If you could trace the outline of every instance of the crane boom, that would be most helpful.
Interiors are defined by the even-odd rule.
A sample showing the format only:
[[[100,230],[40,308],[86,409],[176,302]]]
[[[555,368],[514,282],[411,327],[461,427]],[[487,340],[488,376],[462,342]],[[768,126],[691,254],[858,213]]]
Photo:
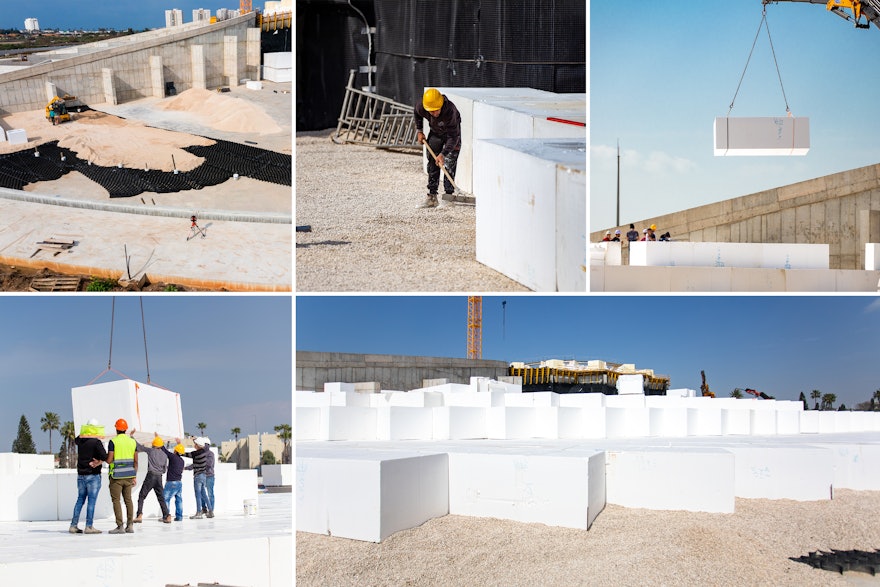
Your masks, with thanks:
[[[776,3],[781,2],[805,2],[815,4],[821,4],[825,5],[827,10],[832,12],[848,21],[853,21],[855,28],[868,29],[871,23],[880,30],[880,0],[762,0],[762,4]],[[861,22],[863,16],[866,22]]]

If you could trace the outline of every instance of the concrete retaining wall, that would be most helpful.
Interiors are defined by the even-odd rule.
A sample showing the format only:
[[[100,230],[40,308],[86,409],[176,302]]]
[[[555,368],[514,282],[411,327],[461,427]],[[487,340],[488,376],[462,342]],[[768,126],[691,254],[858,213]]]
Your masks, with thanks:
[[[56,95],[73,94],[86,104],[129,101],[155,95],[161,59],[161,88],[167,82],[173,82],[178,93],[202,83],[209,88],[236,82],[241,78],[259,79],[259,29],[252,29],[256,16],[253,13],[213,24],[199,24],[158,30],[129,36],[109,42],[99,43],[46,53],[52,60],[0,75],[0,114],[43,109],[53,88]],[[238,41],[237,55],[230,56],[227,37],[235,37]],[[231,71],[233,62],[238,64],[238,71]],[[257,48],[256,55],[252,49],[255,43]]]
[[[865,265],[865,243],[880,243],[880,163],[732,199],[634,222],[638,230],[653,224],[658,226],[658,234],[669,231],[674,239],[699,242],[792,243],[830,244],[830,269],[863,269]],[[591,242],[600,242],[606,230],[614,231],[614,226],[591,233]],[[627,224],[619,227],[625,235],[629,228]]]

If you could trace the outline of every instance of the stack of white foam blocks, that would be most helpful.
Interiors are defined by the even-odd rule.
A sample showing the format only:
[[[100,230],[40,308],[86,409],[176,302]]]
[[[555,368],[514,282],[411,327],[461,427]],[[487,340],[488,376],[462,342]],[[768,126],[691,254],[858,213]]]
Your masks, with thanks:
[[[624,376],[617,395],[522,393],[520,386],[474,377],[469,385],[445,384],[405,392],[355,393],[353,384],[327,383],[324,392],[296,392],[296,530],[378,542],[397,532],[446,514],[491,517],[587,530],[607,503],[637,508],[733,513],[736,498],[814,500],[831,499],[833,488],[880,490],[880,413],[804,411],[800,402],[748,399],[693,397],[694,391],[672,392],[666,396],[643,396],[638,375]]]

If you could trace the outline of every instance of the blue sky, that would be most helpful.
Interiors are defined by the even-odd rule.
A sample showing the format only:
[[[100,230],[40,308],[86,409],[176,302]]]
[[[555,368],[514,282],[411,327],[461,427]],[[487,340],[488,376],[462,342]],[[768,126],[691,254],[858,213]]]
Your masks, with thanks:
[[[203,8],[210,9],[213,16],[218,8],[234,9],[239,7],[239,2],[232,0],[118,0],[99,2],[70,3],[57,0],[44,0],[40,2],[16,2],[12,0],[0,0],[0,28],[24,29],[24,20],[31,17],[38,18],[41,28],[68,30],[76,29],[95,30],[102,27],[123,30],[130,28],[141,30],[145,28],[159,28],[165,26],[165,10],[175,8],[182,9],[185,22],[191,22],[193,9]],[[255,7],[262,6],[262,2],[254,2]]]
[[[206,434],[217,444],[232,437],[230,429],[239,426],[243,434],[254,433],[254,415],[260,432],[272,432],[275,425],[291,422],[292,359],[291,302],[290,296],[209,296],[166,295],[143,297],[151,382],[181,394],[185,431],[198,435],[197,422],[207,423]],[[107,367],[110,348],[111,297],[105,296],[1,296],[0,301],[0,394],[0,452],[10,451],[22,413],[27,417],[38,451],[48,450],[48,433],[40,431],[40,419],[47,411],[58,412],[61,422],[72,419],[71,388],[86,385]],[[135,296],[117,297],[111,368],[135,380],[146,383],[146,363],[139,301]],[[122,377],[109,372],[96,382],[114,381]],[[59,434],[53,431],[53,450],[57,451]]]
[[[873,26],[868,30],[857,29],[819,4],[784,2],[767,6],[767,18],[791,114],[810,118],[811,149],[804,157],[713,157],[713,118],[727,114],[761,20],[761,0],[712,0],[689,5],[666,2],[645,2],[625,8],[614,2],[591,2],[590,106],[591,110],[591,231],[613,226],[616,218],[616,146],[619,138],[621,151],[621,224],[880,162],[880,120],[869,112],[880,102],[880,81],[875,60],[880,53],[880,30]],[[785,105],[766,32],[763,28],[730,116],[785,116]]]
[[[483,297],[483,358],[509,361],[534,361],[553,358],[631,363],[671,377],[671,388],[700,389],[700,371],[705,369],[710,390],[725,397],[735,388],[751,387],[781,399],[797,399],[800,392],[834,393],[849,407],[868,399],[880,386],[876,365],[880,339],[880,300],[875,296],[826,297],[798,296],[531,296]],[[466,357],[466,296],[351,297],[347,296],[298,296],[296,302],[296,349],[316,351]]]

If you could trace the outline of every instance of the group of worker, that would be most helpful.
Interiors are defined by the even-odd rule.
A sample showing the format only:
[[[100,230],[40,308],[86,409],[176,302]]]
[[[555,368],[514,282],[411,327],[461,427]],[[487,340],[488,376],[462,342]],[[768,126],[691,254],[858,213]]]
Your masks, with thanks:
[[[639,233],[635,228],[634,224],[629,224],[630,229],[626,234],[626,238],[628,242],[645,241],[657,241],[658,239],[655,233],[657,229],[656,225],[652,224],[647,228],[643,229],[641,238],[639,238]],[[621,229],[616,229],[613,236],[611,231],[607,230],[601,242],[621,242]],[[668,231],[659,237],[659,241],[667,242],[671,240],[671,236]]]
[[[214,454],[209,450],[210,439],[203,437],[194,438],[195,450],[188,453],[178,437],[173,449],[169,451],[162,438],[155,434],[150,446],[142,445],[133,438],[135,430],[128,431],[128,424],[123,418],[115,422],[116,436],[110,439],[106,451],[97,431],[102,429],[96,420],[89,420],[75,440],[78,451],[77,468],[78,476],[77,481],[78,495],[69,530],[73,534],[99,534],[103,532],[94,527],[94,514],[97,497],[101,487],[101,473],[104,462],[109,465],[109,487],[116,523],[110,534],[134,533],[133,524],[142,522],[144,501],[151,491],[155,493],[162,512],[161,522],[183,521],[182,476],[184,469],[193,470],[194,486],[197,512],[189,519],[214,518]],[[136,484],[138,462],[137,453],[146,453],[148,462],[146,475],[138,496],[137,513],[135,517],[131,491]],[[86,525],[83,531],[78,526],[82,506],[86,504]],[[175,503],[175,516],[170,513],[172,498]],[[183,458],[192,459],[192,464],[185,466]],[[126,508],[126,515],[123,519],[122,501]],[[168,476],[163,486],[163,474]]]

